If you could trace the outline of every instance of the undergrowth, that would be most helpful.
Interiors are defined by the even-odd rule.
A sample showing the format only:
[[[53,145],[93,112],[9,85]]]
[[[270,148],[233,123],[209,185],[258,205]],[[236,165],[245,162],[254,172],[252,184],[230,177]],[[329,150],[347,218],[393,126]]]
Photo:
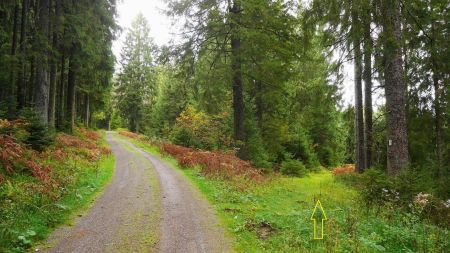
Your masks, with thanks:
[[[101,134],[82,128],[76,129],[74,135],[60,134],[55,135],[54,140],[34,150],[35,145],[28,144],[29,136],[35,136],[30,132],[29,121],[11,121],[1,120],[0,125],[0,218],[0,252],[24,252],[34,243],[43,239],[58,225],[66,221],[71,213],[88,204],[93,196],[110,178],[114,164],[114,159]]]
[[[412,212],[395,205],[403,203],[389,202],[374,202],[372,206],[367,204],[365,194],[360,188],[362,176],[355,174],[353,165],[345,165],[330,172],[323,170],[317,173],[308,174],[305,178],[287,177],[278,174],[266,175],[267,179],[256,183],[235,183],[238,178],[216,177],[209,175],[202,166],[209,166],[206,163],[192,167],[195,163],[184,163],[185,155],[190,159],[199,152],[188,148],[166,144],[159,148],[155,148],[155,142],[141,142],[137,136],[133,141],[146,150],[154,153],[160,151],[176,158],[183,172],[207,197],[215,207],[221,220],[235,239],[235,249],[239,252],[446,252],[449,246],[449,234],[448,227],[437,226],[420,215],[424,213]],[[315,203],[319,198],[328,217],[324,224],[324,240],[313,240],[313,223],[310,219]],[[410,202],[418,208],[424,203],[432,203],[428,195],[420,195]],[[384,189],[374,187],[375,192]],[[228,168],[225,164],[219,168]],[[199,162],[204,158],[198,158]]]

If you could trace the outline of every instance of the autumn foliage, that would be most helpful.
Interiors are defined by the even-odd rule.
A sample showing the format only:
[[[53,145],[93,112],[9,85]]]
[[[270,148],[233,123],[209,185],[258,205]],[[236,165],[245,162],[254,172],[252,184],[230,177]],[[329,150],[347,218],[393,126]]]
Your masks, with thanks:
[[[344,174],[354,173],[355,171],[355,165],[353,164],[345,164],[345,165],[338,167],[334,168],[332,171],[332,173],[333,175]]]
[[[219,151],[214,151],[212,152],[208,151],[194,150],[190,148],[183,147],[176,145],[167,143],[163,143],[161,146],[161,150],[166,153],[171,155],[176,158],[180,165],[187,167],[201,166],[201,174],[213,177],[219,177],[228,180],[233,180],[237,178],[242,178],[254,181],[263,181],[263,176],[261,171],[253,167],[249,161],[245,161],[240,159],[233,154]]]
[[[182,167],[194,167],[199,166],[203,175],[210,177],[221,178],[226,180],[235,181],[242,179],[255,182],[259,182],[265,179],[265,178],[261,171],[252,166],[252,165],[249,161],[245,161],[240,159],[230,152],[196,150],[192,148],[185,147],[168,143],[159,143],[160,150],[166,154],[173,156]],[[145,142],[150,142],[144,136],[126,131],[120,131],[119,134],[137,140]]]
[[[126,131],[120,131],[119,134],[120,134],[127,137],[134,139],[139,139],[140,135],[132,132]]]
[[[22,158],[24,151],[23,147],[15,141],[13,137],[6,135],[0,135],[0,149],[1,155],[0,159],[1,165],[5,168],[8,173],[12,174],[14,170],[13,168],[15,163],[16,163]]]
[[[27,122],[22,120],[20,121],[14,121],[0,120],[0,184],[6,181],[7,177],[17,173],[28,174],[36,179],[44,185],[49,193],[56,188],[62,183],[60,179],[64,178],[63,171],[56,172],[52,167],[55,165],[60,165],[60,161],[81,160],[79,161],[93,162],[97,161],[104,155],[110,154],[110,149],[99,145],[100,135],[96,132],[82,128],[76,129],[76,135],[74,136],[61,133],[56,136],[54,145],[41,152],[34,150],[24,142],[19,139],[20,135],[28,135],[26,128]],[[54,163],[59,161],[59,164]]]

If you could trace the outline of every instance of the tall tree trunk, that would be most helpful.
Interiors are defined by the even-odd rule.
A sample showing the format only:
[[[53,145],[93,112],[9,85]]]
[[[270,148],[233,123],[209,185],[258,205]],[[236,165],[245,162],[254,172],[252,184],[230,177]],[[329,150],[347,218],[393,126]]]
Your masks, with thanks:
[[[52,31],[53,32],[52,39],[52,44],[53,52],[51,58],[50,82],[49,108],[49,126],[55,128],[56,106],[56,100],[57,78],[57,55],[56,51],[58,48],[58,36],[60,25],[59,27],[59,22],[61,10],[61,0],[52,0],[55,2]]]
[[[27,103],[29,107],[34,106],[34,102],[35,96],[34,92],[35,90],[35,83],[36,67],[36,63],[35,56],[31,56],[30,65],[30,77],[28,82],[27,91]]]
[[[364,72],[363,74],[365,86],[364,95],[365,93],[364,99],[365,99],[364,103],[365,133],[365,168],[370,168],[372,164],[372,156],[373,136],[372,132],[373,125],[372,118],[373,116],[372,101],[372,50],[373,44],[371,36],[371,16],[370,7],[366,8],[366,12],[364,18]]]
[[[64,127],[64,123],[65,107],[66,109],[65,102],[65,93],[66,95],[65,88],[65,64],[66,60],[65,57],[65,53],[63,52],[61,57],[60,78],[58,88],[58,93],[57,120],[57,125],[59,129],[63,129]]]
[[[14,87],[15,87],[16,70],[16,66],[15,57],[17,50],[18,25],[19,13],[19,4],[16,2],[14,9],[12,42],[11,47],[11,57],[13,61],[10,65],[11,69],[10,70],[10,78],[8,86],[6,93],[8,104],[8,118],[13,118],[15,113],[16,108]]]
[[[435,133],[436,157],[438,168],[438,175],[440,180],[444,179],[444,170],[442,162],[443,162],[443,149],[442,118],[441,101],[442,95],[442,91],[440,83],[441,78],[440,76],[438,62],[436,55],[436,45],[434,41],[435,40],[431,40],[430,46],[431,50],[431,60],[433,76],[433,86],[435,95],[434,99],[435,125]],[[432,38],[436,38],[436,30],[433,21],[431,26],[432,34]]]
[[[400,16],[400,0],[382,0],[384,48],[384,72],[385,84],[387,137],[388,141],[387,154],[387,168],[389,174],[395,176],[402,170],[409,166],[409,159],[407,133],[406,118],[406,87],[403,78],[403,73],[402,52],[401,48],[402,42],[402,36]]]
[[[22,109],[25,105],[26,100],[25,95],[26,97],[25,70],[25,56],[26,42],[25,44],[27,34],[26,33],[27,29],[27,25],[28,17],[27,19],[28,11],[28,0],[22,0],[21,21],[21,26],[19,48],[20,55],[19,60],[19,72],[17,86],[18,110]]]
[[[137,129],[136,124],[136,117],[134,113],[133,114],[130,119],[129,125],[130,127],[130,131],[132,132],[136,132]]]
[[[433,74],[433,84],[435,96],[434,100],[435,122],[435,135],[436,141],[435,139],[436,151],[436,157],[437,161],[439,178],[443,179],[444,174],[443,171],[442,160],[443,162],[442,143],[442,137],[443,139],[442,130],[442,117],[440,101],[441,97],[441,90],[439,82],[438,74],[435,72]]]
[[[84,100],[84,121],[85,127],[89,127],[90,111],[90,98],[89,93],[85,93]]]
[[[364,127],[362,95],[362,62],[361,45],[359,33],[360,31],[359,26],[359,22],[356,7],[352,5],[352,34],[353,38],[354,60],[354,71],[355,93],[355,155],[356,171],[360,173],[364,171],[365,166],[364,151]]]
[[[47,125],[48,121],[49,88],[48,69],[48,52],[47,48],[48,42],[49,12],[49,0],[40,0],[39,13],[39,19],[37,41],[38,42],[37,47],[39,51],[39,55],[37,59],[36,72],[36,95],[35,104],[37,112],[41,119],[41,123]]]
[[[65,116],[67,120],[68,124],[67,124],[69,132],[73,132],[74,126],[75,124],[76,110],[76,63],[74,57],[74,50],[73,48],[69,59],[69,65],[68,82],[67,93],[66,114]]]
[[[239,31],[239,27],[241,11],[239,0],[234,0],[233,5],[230,9],[232,16],[231,22],[230,26],[232,31],[231,45],[232,53],[232,64],[231,66],[233,74],[233,99],[234,121],[234,139],[239,149],[238,154],[239,158],[245,159],[245,152],[243,143],[245,139],[244,118],[243,84],[242,78],[241,61],[241,41]]]
[[[355,43],[354,48],[355,60],[354,64],[355,98],[355,149],[356,167],[356,171],[360,173],[364,171],[365,167],[364,136],[364,126],[362,96],[362,57],[361,52],[360,45]]]

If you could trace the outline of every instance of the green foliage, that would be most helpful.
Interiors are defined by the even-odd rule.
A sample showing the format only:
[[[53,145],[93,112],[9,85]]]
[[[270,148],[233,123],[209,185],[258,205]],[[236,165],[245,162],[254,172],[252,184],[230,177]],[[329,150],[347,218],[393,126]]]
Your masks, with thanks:
[[[223,181],[204,178],[194,169],[189,170],[185,169],[181,171],[188,176],[201,190],[216,207],[219,215],[236,238],[235,245],[236,250],[240,252],[348,252],[356,251],[367,252],[386,252],[417,251],[442,252],[450,245],[447,239],[448,231],[447,227],[438,227],[422,220],[416,215],[390,208],[383,208],[376,212],[369,209],[361,202],[357,191],[334,181],[330,173],[326,172],[314,174],[308,177],[300,178],[289,178],[283,177],[274,179],[269,182],[250,187],[243,191],[235,188]],[[312,200],[319,196],[328,218],[325,222],[325,237],[318,245],[316,240],[312,240],[313,230],[313,223],[309,220],[315,204]]]
[[[308,168],[312,168],[317,167],[320,165],[311,143],[308,136],[303,129],[299,128],[296,133],[294,132],[291,137],[291,140],[285,144],[287,152],[292,155],[293,158],[303,161],[307,166]]]
[[[400,201],[403,203],[408,203],[421,191],[427,191],[427,189],[424,189],[425,185],[421,181],[421,175],[416,170],[410,169],[406,169],[401,172],[393,179],[391,179],[394,188],[399,194]]]
[[[40,118],[34,109],[29,108],[23,110],[20,117],[27,122],[26,130],[29,134],[25,141],[25,143],[31,146],[35,150],[39,151],[43,151],[47,147],[51,145],[54,141],[54,134],[49,131],[47,125],[43,124]]]
[[[297,160],[293,159],[287,159],[283,161],[282,162],[280,166],[280,172],[285,175],[293,176],[297,177],[301,177],[305,176],[308,172],[308,171],[303,163]]]
[[[116,104],[122,118],[126,119],[128,127],[131,131],[136,132],[142,131],[143,119],[146,108],[153,106],[155,102],[156,88],[154,70],[153,53],[157,49],[149,35],[150,31],[148,23],[143,15],[139,14],[133,22],[132,26],[127,35],[121,54],[121,71],[118,75],[115,85],[115,96]]]
[[[171,140],[176,144],[188,147],[211,150],[215,150],[229,145],[230,141],[223,131],[224,129],[220,127],[228,117],[228,113],[222,113],[217,115],[211,116],[196,110],[193,106],[188,106],[179,116],[176,123],[173,128],[171,136]]]
[[[245,148],[246,155],[247,157],[252,163],[255,167],[266,169],[270,169],[271,168],[273,163],[270,161],[272,160],[268,153],[264,148],[263,140],[261,139],[260,135],[258,135],[256,131],[252,134],[247,136],[248,139]]]
[[[361,179],[362,184],[361,193],[362,198],[367,207],[371,207],[383,205],[387,201],[396,200],[398,193],[393,188],[392,182],[389,179],[385,173],[377,169],[371,168],[365,171]]]
[[[336,181],[337,181],[344,184],[354,188],[358,189],[362,188],[362,181],[361,179],[362,175],[357,173],[342,173],[334,175]]]
[[[98,133],[84,129],[80,129],[76,133],[78,137],[64,134],[59,134],[54,145],[49,146],[39,155],[21,144],[22,151],[16,160],[29,160],[24,165],[20,163],[20,169],[8,174],[3,175],[0,184],[0,238],[0,252],[26,252],[35,243],[46,238],[53,229],[64,222],[76,212],[90,204],[94,196],[107,182],[111,178],[114,166],[114,157],[106,155],[111,151],[105,146],[105,140]],[[16,138],[16,134],[23,134],[17,131],[9,133],[13,134],[12,139],[19,142],[21,138]],[[24,115],[32,114],[32,110],[28,110]],[[23,124],[18,121],[11,124]],[[23,165],[30,168],[23,169]],[[28,138],[23,138],[25,142]]]

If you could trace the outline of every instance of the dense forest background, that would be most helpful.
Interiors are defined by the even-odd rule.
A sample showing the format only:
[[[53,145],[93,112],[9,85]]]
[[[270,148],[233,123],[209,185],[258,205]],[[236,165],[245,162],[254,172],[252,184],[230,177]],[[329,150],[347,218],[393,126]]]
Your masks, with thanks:
[[[323,167],[329,168],[346,163],[355,163],[358,173],[372,167],[387,172],[391,177],[407,173],[413,187],[435,193],[444,198],[449,198],[450,143],[449,36],[449,4],[443,0],[413,1],[360,0],[346,1],[324,0],[301,4],[295,1],[238,0],[228,1],[195,0],[191,1],[168,1],[167,15],[184,22],[180,41],[158,49],[149,36],[150,26],[142,15],[138,16],[129,31],[118,63],[120,67],[114,76],[115,59],[110,47],[119,29],[116,23],[116,0],[5,0],[0,3],[0,117],[10,119],[33,119],[41,135],[54,131],[72,131],[75,125],[82,124],[90,127],[125,128],[156,138],[169,140],[176,144],[207,150],[234,150],[240,158],[251,161],[257,167],[295,175],[300,170],[317,170]],[[355,79],[355,105],[348,108],[341,105],[344,62],[353,62]],[[384,94],[386,105],[374,109],[372,95],[376,92]]]

